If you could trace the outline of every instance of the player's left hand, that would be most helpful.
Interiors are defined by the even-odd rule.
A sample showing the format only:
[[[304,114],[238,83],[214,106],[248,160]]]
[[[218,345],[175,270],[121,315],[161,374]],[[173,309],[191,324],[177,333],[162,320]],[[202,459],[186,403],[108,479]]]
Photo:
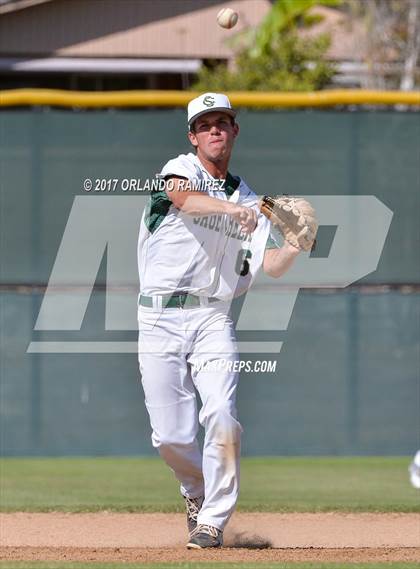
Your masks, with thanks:
[[[318,222],[315,211],[311,204],[305,198],[281,195],[273,197],[268,196],[264,196],[259,204],[260,210],[273,224],[282,234],[286,241],[300,251],[310,251],[314,245],[318,228]]]

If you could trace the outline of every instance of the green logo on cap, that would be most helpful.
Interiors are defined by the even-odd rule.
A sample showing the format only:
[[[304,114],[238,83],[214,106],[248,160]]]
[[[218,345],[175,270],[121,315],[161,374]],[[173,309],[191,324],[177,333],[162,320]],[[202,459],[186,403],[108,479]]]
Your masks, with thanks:
[[[203,104],[208,107],[210,107],[214,106],[215,102],[214,98],[208,95],[203,100]]]

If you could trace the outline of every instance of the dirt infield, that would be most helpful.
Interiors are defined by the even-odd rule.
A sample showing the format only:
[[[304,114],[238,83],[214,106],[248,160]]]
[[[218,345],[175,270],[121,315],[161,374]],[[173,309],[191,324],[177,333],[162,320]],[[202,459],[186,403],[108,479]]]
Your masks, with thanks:
[[[146,562],[161,561],[213,560],[226,561],[386,561],[420,561],[420,516],[416,514],[342,514],[336,513],[312,514],[235,513],[225,533],[225,549],[218,551],[189,551],[185,549],[186,535],[184,515],[178,514],[123,514],[102,512],[93,514],[33,513],[0,514],[1,537],[0,542],[0,558],[11,560],[41,560]]]

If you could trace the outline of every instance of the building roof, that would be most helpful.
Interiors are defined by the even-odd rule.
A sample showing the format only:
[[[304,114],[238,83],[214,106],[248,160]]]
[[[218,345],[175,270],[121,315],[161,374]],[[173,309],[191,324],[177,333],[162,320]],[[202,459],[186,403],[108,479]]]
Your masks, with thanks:
[[[238,33],[247,28],[254,28],[264,19],[271,7],[272,0],[99,0],[0,0],[0,57],[91,57],[222,59],[232,59],[234,53],[228,41]],[[311,28],[300,30],[300,34],[307,37],[326,32],[331,35],[331,46],[326,56],[336,61],[363,61],[367,46],[366,30],[362,21],[354,19],[344,12],[331,8],[318,6],[312,9],[313,13],[322,16],[322,20]],[[217,25],[216,16],[220,8],[229,6],[239,13],[239,22],[233,30],[225,30]]]
[[[26,56],[33,55],[80,57],[174,57],[230,59],[233,53],[226,41],[236,32],[259,24],[271,7],[271,0],[233,0],[229,1],[211,0],[100,0],[54,0],[47,3],[35,5],[23,11],[3,14],[0,18],[0,55]],[[219,10],[226,5],[238,11],[239,21],[234,31],[221,28],[217,25],[216,16]]]
[[[52,1],[53,0],[0,0],[0,15],[12,12],[17,10],[21,10],[39,4]]]
[[[310,10],[310,14],[322,16],[322,20],[310,28],[300,31],[301,35],[308,37],[312,37],[321,33],[329,33],[332,41],[326,57],[336,61],[360,61],[364,59],[366,51],[367,41],[367,33],[366,28],[361,20],[352,18],[347,14],[341,11],[323,6],[317,6]]]

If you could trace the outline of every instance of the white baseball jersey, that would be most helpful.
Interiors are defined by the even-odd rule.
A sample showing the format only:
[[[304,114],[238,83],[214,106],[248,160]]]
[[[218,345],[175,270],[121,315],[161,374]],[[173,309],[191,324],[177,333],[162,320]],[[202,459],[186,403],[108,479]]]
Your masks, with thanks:
[[[139,305],[139,361],[146,403],[153,431],[152,442],[179,480],[182,495],[192,498],[205,496],[203,505],[197,517],[197,523],[213,526],[223,530],[235,507],[239,489],[239,455],[241,426],[238,421],[235,402],[239,372],[233,367],[207,372],[198,364],[222,361],[232,365],[239,359],[232,318],[228,312],[231,298],[240,295],[249,287],[262,263],[266,246],[277,246],[270,237],[270,222],[258,211],[258,199],[243,180],[228,174],[223,186],[208,173],[195,155],[190,153],[169,161],[160,172],[163,177],[177,176],[188,180],[211,197],[255,208],[259,215],[257,228],[250,236],[242,233],[239,226],[229,215],[221,214],[194,217],[183,213],[173,205],[165,191],[153,191],[142,218],[138,245],[140,286],[141,294],[147,296],[170,294],[181,292],[228,301],[200,305],[191,310],[176,308],[158,311]],[[198,417],[206,432],[202,454],[197,439]],[[200,395],[202,406],[197,416],[196,389]]]
[[[228,300],[243,293],[250,286],[263,262],[265,248],[279,247],[270,235],[270,221],[260,213],[257,204],[258,198],[242,179],[228,174],[225,181],[216,180],[207,171],[194,153],[180,155],[166,163],[160,175],[166,178],[172,175],[186,178],[209,196],[254,208],[258,214],[258,224],[256,230],[250,235],[241,232],[239,225],[226,213],[195,217],[182,212],[174,206],[164,190],[152,192],[149,203],[142,217],[138,246],[138,262],[141,294],[149,296],[185,292],[199,296],[212,297]]]

